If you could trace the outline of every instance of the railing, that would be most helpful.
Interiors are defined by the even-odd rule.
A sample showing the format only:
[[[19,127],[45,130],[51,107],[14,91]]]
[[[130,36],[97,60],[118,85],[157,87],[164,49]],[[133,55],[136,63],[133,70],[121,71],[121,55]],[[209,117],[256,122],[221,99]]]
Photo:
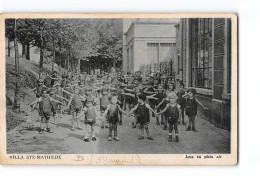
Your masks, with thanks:
[[[152,64],[144,65],[140,67],[140,71],[143,73],[141,74],[147,77],[148,76],[155,76],[156,73],[160,73],[161,81],[161,83],[167,85],[165,84],[171,83],[169,82],[175,83],[175,75],[174,66],[174,62],[173,60],[169,60],[169,61],[160,62]]]

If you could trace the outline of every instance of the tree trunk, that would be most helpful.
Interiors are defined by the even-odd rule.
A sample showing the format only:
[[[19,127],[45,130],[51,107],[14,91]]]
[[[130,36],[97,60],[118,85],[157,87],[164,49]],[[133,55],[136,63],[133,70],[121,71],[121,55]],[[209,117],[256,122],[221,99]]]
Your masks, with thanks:
[[[112,60],[113,64],[114,69],[116,65],[116,60],[114,59]]]
[[[71,71],[70,70],[70,48],[68,49],[67,62],[67,70]]]
[[[11,51],[10,43],[10,39],[8,37],[8,57],[10,57],[10,49]]]
[[[39,72],[39,78],[41,78],[41,75],[43,74],[41,74],[43,70],[43,32],[41,29],[41,36],[39,37],[41,37],[40,52],[40,57]]]
[[[67,69],[68,72],[67,62],[68,58],[67,55],[68,57],[67,50],[65,53],[65,57],[64,62],[65,60],[64,68]]]
[[[26,47],[26,59],[29,60],[30,60],[30,44],[27,40]]]
[[[15,112],[19,112],[20,110],[19,93],[19,64],[18,51],[17,40],[16,31],[17,33],[16,24],[16,20],[15,18],[14,27],[14,41],[15,57],[15,62],[16,76],[15,91],[14,100],[14,104],[13,108]]]
[[[55,58],[55,41],[53,37],[53,54],[52,67],[52,74],[54,72],[54,68]]]
[[[59,38],[60,41],[59,45],[60,43],[59,48],[59,73],[61,70],[61,47],[62,43],[61,42],[61,38],[60,40]]]
[[[25,45],[26,44],[22,43],[22,58],[25,58],[25,52],[26,48],[25,50]]]

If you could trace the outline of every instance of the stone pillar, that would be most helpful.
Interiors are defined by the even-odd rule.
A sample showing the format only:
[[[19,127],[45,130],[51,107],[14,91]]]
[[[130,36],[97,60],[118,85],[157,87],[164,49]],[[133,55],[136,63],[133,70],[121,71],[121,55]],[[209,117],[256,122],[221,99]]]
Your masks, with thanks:
[[[186,25],[187,29],[186,32],[188,33],[184,35],[186,35],[186,47],[185,45],[186,49],[186,81],[185,85],[188,87],[192,86],[191,85],[191,68],[192,70],[191,66],[191,62],[190,49],[191,46],[190,41],[190,31],[189,29],[190,21],[189,19],[185,19],[187,23],[186,22],[187,26]]]
[[[123,48],[123,53],[122,58],[123,56],[122,60],[123,70],[125,72],[127,72],[127,56],[126,41],[126,33],[124,33],[122,37],[123,37],[123,42],[122,43],[123,47],[122,50]]]

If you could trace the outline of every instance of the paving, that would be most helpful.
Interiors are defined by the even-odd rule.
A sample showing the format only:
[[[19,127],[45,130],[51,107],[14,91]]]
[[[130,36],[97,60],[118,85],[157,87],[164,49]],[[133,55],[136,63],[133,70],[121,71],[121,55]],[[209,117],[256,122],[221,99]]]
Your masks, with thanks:
[[[168,142],[168,130],[163,130],[163,125],[156,125],[156,119],[152,117],[149,126],[150,135],[155,139],[152,141],[147,139],[139,140],[140,130],[137,126],[134,130],[131,126],[132,118],[127,116],[123,116],[123,125],[118,125],[118,136],[121,141],[108,141],[108,128],[101,129],[99,120],[94,127],[97,141],[85,142],[82,139],[84,134],[84,126],[83,119],[80,120],[81,126],[83,130],[79,130],[71,131],[70,126],[70,122],[71,116],[66,114],[61,118],[57,119],[58,123],[57,125],[51,124],[51,129],[53,133],[44,132],[43,134],[39,134],[40,118],[35,110],[28,118],[28,120],[17,127],[13,130],[7,133],[7,153],[10,154],[73,154],[149,154],[187,154],[198,153],[203,154],[226,153],[230,153],[230,132],[215,126],[203,118],[203,114],[199,111],[196,120],[196,127],[199,132],[185,131],[188,125],[179,125],[179,142]],[[184,121],[188,121],[187,116]]]

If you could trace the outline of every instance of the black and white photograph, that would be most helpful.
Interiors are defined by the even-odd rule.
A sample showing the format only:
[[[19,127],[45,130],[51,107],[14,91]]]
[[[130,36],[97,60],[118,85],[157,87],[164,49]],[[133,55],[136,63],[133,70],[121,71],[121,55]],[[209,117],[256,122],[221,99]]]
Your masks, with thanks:
[[[5,116],[6,154],[16,157],[22,154],[61,154],[135,154],[181,154],[185,158],[196,155],[210,156],[215,154],[224,155],[236,154],[237,112],[231,109],[236,107],[238,102],[232,102],[232,96],[237,96],[237,71],[233,69],[234,64],[236,70],[237,58],[233,54],[238,43],[233,43],[237,36],[232,33],[236,22],[234,13],[226,17],[203,16],[199,17],[138,17],[130,15],[126,18],[112,17],[65,18],[45,17],[8,17],[4,18],[5,64],[5,70],[6,112]]]

